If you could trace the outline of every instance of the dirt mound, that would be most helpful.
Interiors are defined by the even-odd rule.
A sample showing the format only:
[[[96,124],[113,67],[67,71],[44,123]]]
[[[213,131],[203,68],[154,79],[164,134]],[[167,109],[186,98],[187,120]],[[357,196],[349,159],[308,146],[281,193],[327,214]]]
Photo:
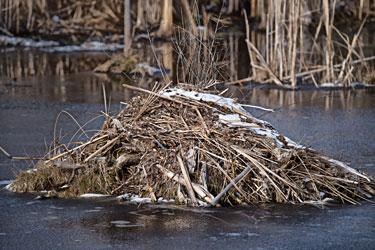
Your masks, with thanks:
[[[131,194],[157,201],[161,197],[192,205],[219,204],[231,205],[264,202],[298,203],[311,202],[320,202],[332,199],[342,202],[355,203],[359,200],[370,198],[374,193],[374,183],[371,178],[349,167],[343,163],[329,158],[309,148],[301,146],[276,131],[270,124],[254,117],[233,100],[216,95],[174,88],[157,92],[149,92],[146,96],[133,98],[129,104],[116,117],[108,117],[100,131],[88,141],[69,149],[62,146],[43,161],[39,162],[34,170],[20,173],[17,178],[10,186],[11,190],[21,192],[52,190],[60,197],[78,196],[85,193],[99,193],[112,195]]]

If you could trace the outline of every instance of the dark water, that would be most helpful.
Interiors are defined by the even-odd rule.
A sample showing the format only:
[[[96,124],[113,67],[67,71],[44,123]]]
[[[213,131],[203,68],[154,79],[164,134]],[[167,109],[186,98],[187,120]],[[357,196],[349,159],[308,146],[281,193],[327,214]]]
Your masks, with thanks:
[[[375,221],[374,204],[366,202],[358,206],[346,206],[321,209],[308,206],[268,205],[243,208],[195,209],[151,205],[131,206],[106,199],[98,200],[35,200],[32,194],[15,194],[2,190],[0,194],[0,249],[27,249],[76,248],[99,249],[107,248],[152,249],[231,249],[235,248],[284,249],[329,249],[333,248],[354,249],[372,249],[375,244]],[[135,93],[122,88],[119,81],[91,73],[90,69],[96,61],[105,60],[106,54],[76,54],[68,55],[36,53],[31,51],[16,51],[1,54],[0,63],[0,145],[14,155],[42,155],[52,139],[55,120],[60,110],[65,110],[72,114],[81,124],[98,115],[104,109],[102,94],[102,82],[106,88],[107,96],[111,96],[111,110],[115,112],[120,109],[119,102],[128,100]],[[322,91],[310,90],[293,92],[257,87],[232,87],[227,94],[239,99],[243,103],[266,106],[279,110],[273,114],[250,110],[250,111],[275,125],[278,130],[294,140],[313,147],[330,156],[346,162],[375,176],[375,90]],[[12,161],[0,154],[0,180],[12,179],[18,170],[27,168],[31,163]],[[61,116],[57,132],[62,135],[77,130],[77,126],[69,117]],[[100,117],[88,125],[86,129],[94,133],[102,121]],[[26,70],[24,65],[29,65],[30,57],[39,59],[32,61],[42,69]],[[142,81],[141,86],[150,88],[148,81]],[[16,65],[23,65],[20,72]]]

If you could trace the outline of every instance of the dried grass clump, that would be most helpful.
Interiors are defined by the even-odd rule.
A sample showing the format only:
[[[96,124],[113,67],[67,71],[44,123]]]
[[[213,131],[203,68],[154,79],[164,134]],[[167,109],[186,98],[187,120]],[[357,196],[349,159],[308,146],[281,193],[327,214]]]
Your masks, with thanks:
[[[372,179],[338,161],[333,160],[311,149],[301,146],[275,131],[271,125],[254,117],[231,99],[205,93],[184,90],[175,88],[158,92],[144,91],[150,94],[146,97],[135,97],[116,117],[108,117],[100,131],[88,141],[68,150],[50,156],[39,164],[34,171],[21,173],[11,185],[11,189],[18,192],[53,190],[60,196],[75,196],[89,192],[96,192],[112,195],[128,193],[156,200],[161,197],[192,205],[209,204],[231,205],[264,202],[296,203],[319,202],[331,198],[343,203],[356,203],[361,199],[370,198],[374,193],[374,183]]]

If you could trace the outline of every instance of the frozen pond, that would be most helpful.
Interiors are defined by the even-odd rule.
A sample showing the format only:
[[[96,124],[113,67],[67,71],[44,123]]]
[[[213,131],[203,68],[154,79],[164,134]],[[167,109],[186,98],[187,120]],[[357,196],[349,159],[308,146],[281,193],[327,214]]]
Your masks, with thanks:
[[[358,206],[331,207],[323,210],[308,206],[261,205],[244,208],[190,209],[169,206],[144,205],[139,207],[127,205],[104,198],[93,200],[57,200],[35,200],[35,195],[15,194],[2,190],[0,194],[0,248],[12,249],[49,248],[80,248],[99,249],[111,247],[135,249],[176,248],[180,249],[291,248],[297,249],[306,248],[320,249],[331,248],[372,248],[375,244],[375,205],[368,202]],[[69,111],[81,124],[104,111],[102,96],[102,82],[111,98],[111,108],[113,112],[120,109],[119,102],[128,100],[134,93],[122,88],[119,81],[91,73],[90,69],[99,61],[104,60],[106,55],[102,53],[77,54],[65,55],[17,51],[3,52],[0,59],[0,144],[14,155],[41,156],[51,141],[55,119],[61,110]],[[307,90],[294,92],[258,87],[253,88],[243,87],[232,87],[229,91],[243,103],[265,106],[279,111],[272,113],[256,112],[257,116],[272,123],[278,130],[297,142],[307,145],[375,176],[375,89],[325,91]],[[6,184],[19,169],[25,169],[31,163],[12,161],[0,154],[0,184]],[[70,118],[62,117],[60,121],[61,134],[77,130],[76,126]],[[100,117],[87,127],[93,134],[102,122]],[[143,87],[149,87],[145,82]]]

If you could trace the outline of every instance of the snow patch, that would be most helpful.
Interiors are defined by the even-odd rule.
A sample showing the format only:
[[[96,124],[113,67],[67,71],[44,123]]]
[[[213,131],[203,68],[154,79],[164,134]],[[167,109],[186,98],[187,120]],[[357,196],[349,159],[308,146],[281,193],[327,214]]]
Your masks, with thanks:
[[[109,195],[102,194],[96,193],[86,193],[79,196],[82,198],[93,198],[104,197],[108,197]]]
[[[139,204],[146,203],[150,203],[152,202],[151,198],[144,198],[137,196],[139,195],[126,194],[122,194],[124,195],[117,196],[117,199],[124,201],[129,201],[131,203]]]
[[[124,46],[122,44],[118,44],[114,43],[108,44],[100,42],[95,41],[93,42],[86,42],[80,45],[65,46],[61,46],[42,49],[43,51],[48,52],[53,52],[51,53],[58,52],[56,53],[63,52],[85,52],[106,51],[114,51],[123,49]]]
[[[39,41],[28,38],[18,37],[12,37],[8,36],[0,35],[0,45],[11,46],[16,46],[29,47],[40,48],[45,47],[58,46],[61,44],[60,43],[53,41],[47,41],[43,40]]]
[[[140,197],[137,195],[126,193],[125,194],[117,196],[116,198],[121,201],[126,201],[134,204],[138,204],[151,203],[153,202],[151,198],[145,197],[147,198]],[[159,203],[173,203],[176,201],[173,199],[169,199],[169,200],[162,197],[159,197],[156,202]]]
[[[241,105],[236,103],[233,99],[229,98],[227,98],[217,95],[205,93],[202,93],[194,91],[188,91],[178,88],[172,88],[164,91],[160,94],[167,97],[180,96],[186,97],[193,100],[202,101],[210,103],[214,103],[220,106],[225,107],[231,110],[237,110],[250,115],[245,109],[243,109]]]

